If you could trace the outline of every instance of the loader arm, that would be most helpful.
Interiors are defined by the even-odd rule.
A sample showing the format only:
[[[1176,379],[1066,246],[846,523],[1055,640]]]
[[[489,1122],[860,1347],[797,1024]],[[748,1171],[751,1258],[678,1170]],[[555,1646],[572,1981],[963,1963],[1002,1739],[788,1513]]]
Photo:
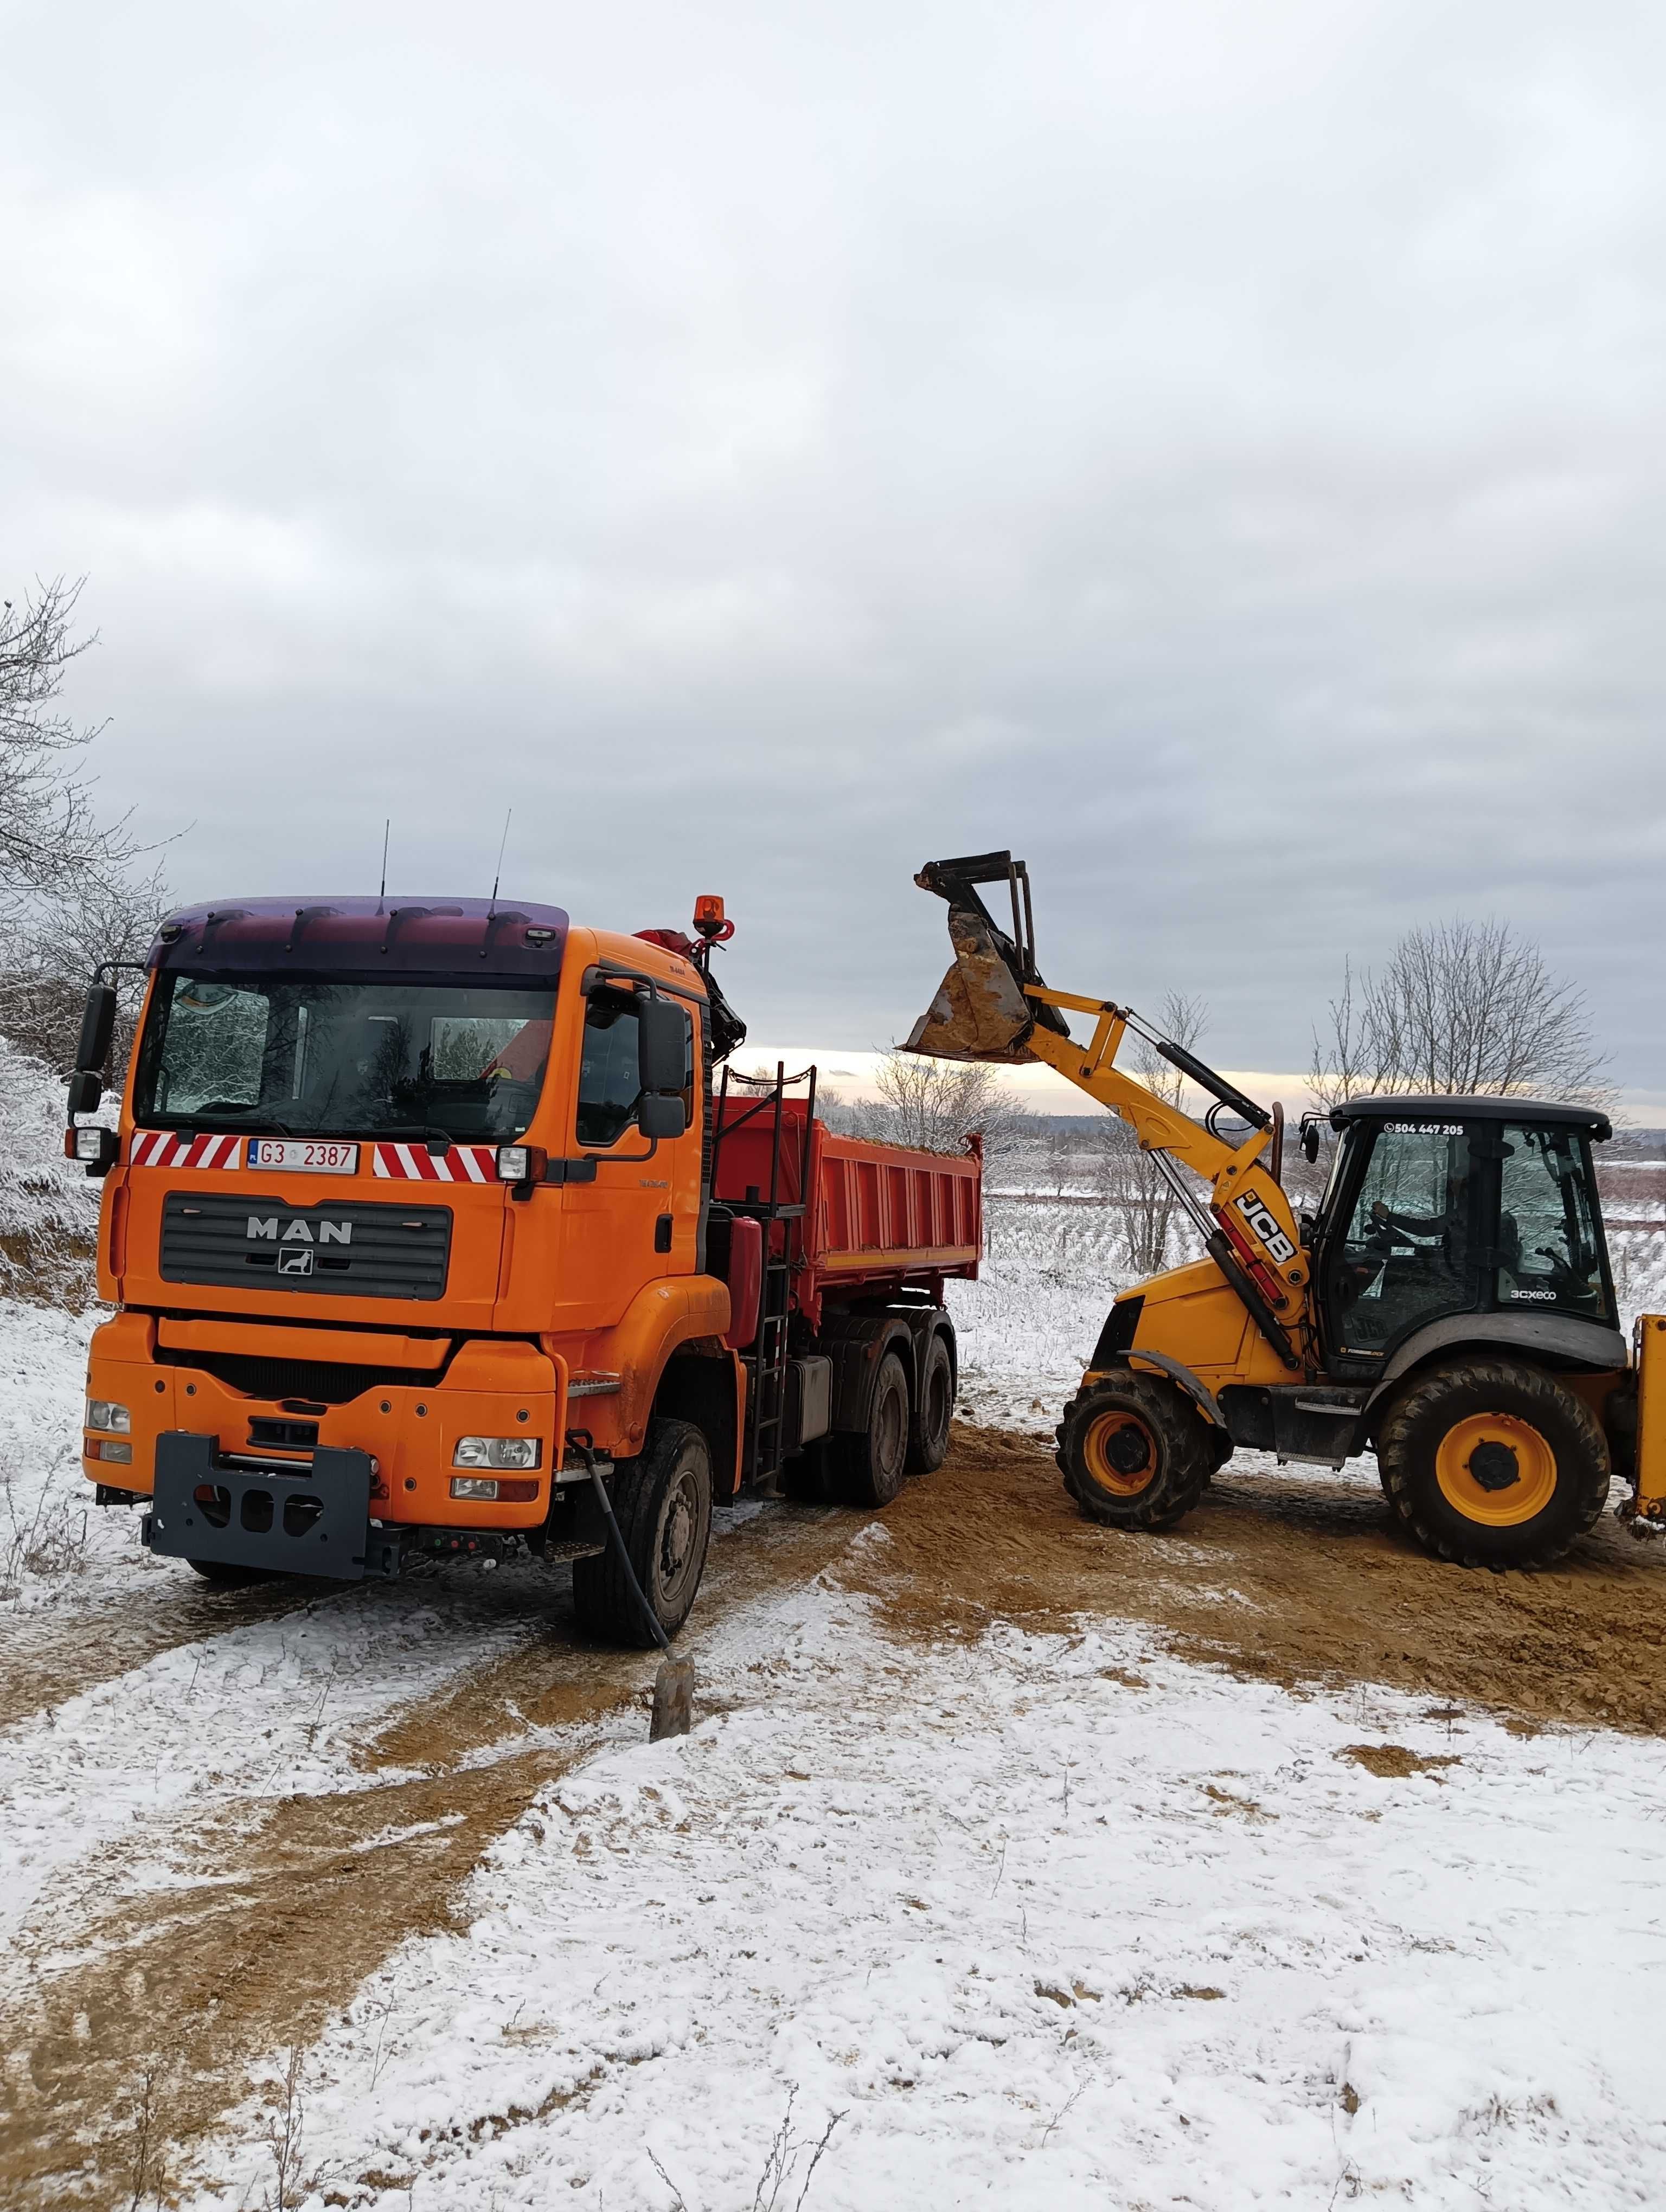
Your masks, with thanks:
[[[915,1025],[903,1048],[935,1057],[1048,1065],[1129,1125],[1141,1149],[1152,1155],[1206,1241],[1206,1248],[1285,1365],[1299,1369],[1310,1274],[1289,1199],[1262,1159],[1272,1127],[1272,1115],[1190,1054],[1152,1030],[1129,1007],[1048,989],[1036,969],[1026,868],[1002,852],[927,864],[915,880],[947,901],[955,962],[927,1012]],[[1117,1054],[1129,1028],[1250,1127],[1249,1137],[1236,1146],[1116,1065]],[[1012,934],[994,922],[977,886],[1003,880],[1011,890]],[[1071,1037],[1066,1014],[1091,1016],[1094,1032],[1085,1045]],[[1180,1170],[1189,1169],[1208,1187],[1207,1207]]]

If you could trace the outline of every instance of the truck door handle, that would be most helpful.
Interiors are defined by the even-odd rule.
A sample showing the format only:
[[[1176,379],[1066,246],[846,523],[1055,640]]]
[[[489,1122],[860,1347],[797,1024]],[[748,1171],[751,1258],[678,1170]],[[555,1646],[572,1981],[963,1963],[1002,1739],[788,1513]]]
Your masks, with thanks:
[[[673,1215],[664,1213],[657,1217],[654,1236],[654,1251],[659,1254],[669,1254],[672,1249],[673,1222]]]

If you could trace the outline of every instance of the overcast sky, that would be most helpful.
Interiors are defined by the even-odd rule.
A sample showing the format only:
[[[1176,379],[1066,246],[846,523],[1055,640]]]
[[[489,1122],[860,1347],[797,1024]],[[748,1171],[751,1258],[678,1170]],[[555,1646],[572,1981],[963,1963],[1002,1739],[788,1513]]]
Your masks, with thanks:
[[[78,667],[70,705],[97,720],[104,793],[160,836],[192,823],[170,865],[181,895],[372,889],[389,811],[396,890],[483,892],[513,801],[505,888],[622,927],[684,921],[696,891],[722,890],[740,927],[723,973],[756,1036],[858,1048],[904,1032],[944,966],[943,908],[909,881],[924,859],[1008,844],[1031,860],[1049,980],[1153,1007],[1170,988],[1207,998],[1210,1055],[1241,1070],[1301,1067],[1344,957],[1380,958],[1407,924],[1458,914],[1509,917],[1588,988],[1623,1085],[1666,1095],[1663,987],[1666,48],[1659,6],[1163,0],[1161,4],[722,4],[93,5],[9,10],[0,82],[0,562],[12,598],[37,574],[82,574],[101,646]]]

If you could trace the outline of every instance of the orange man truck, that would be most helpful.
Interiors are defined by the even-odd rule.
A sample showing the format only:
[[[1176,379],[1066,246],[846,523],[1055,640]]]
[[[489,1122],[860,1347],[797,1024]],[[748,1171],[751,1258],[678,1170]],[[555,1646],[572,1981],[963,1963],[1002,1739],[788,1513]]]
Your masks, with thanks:
[[[100,1292],[118,1309],[91,1344],[82,1464],[102,1504],[145,1504],[144,1542],[219,1582],[283,1572],[347,1579],[393,1576],[411,1559],[459,1554],[570,1559],[578,1618],[594,1634],[633,1644],[662,1641],[684,1620],[701,1578],[714,1504],[791,1484],[879,1506],[945,1450],[957,1362],[944,1279],[976,1275],[982,1239],[980,1161],[840,1139],[814,1118],[814,1076],[737,1084],[714,1072],[744,1035],[710,973],[711,945],[731,933],[718,900],[701,901],[695,930],[623,934],[573,926],[559,908],[481,901],[308,901],[264,898],[178,912],[158,930],[118,1129],[94,1124],[116,1000],[102,969],[88,997],[65,1149],[105,1182],[99,1249]]]

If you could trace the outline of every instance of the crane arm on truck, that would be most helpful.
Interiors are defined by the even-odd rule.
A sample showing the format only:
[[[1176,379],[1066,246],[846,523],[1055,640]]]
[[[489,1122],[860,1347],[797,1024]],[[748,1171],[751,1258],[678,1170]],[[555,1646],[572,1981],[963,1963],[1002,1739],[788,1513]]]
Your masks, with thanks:
[[[912,1030],[904,1048],[930,1056],[1013,1064],[1043,1062],[1128,1123],[1142,1150],[1152,1155],[1204,1238],[1207,1249],[1283,1364],[1293,1370],[1302,1364],[1289,1332],[1304,1320],[1309,1271],[1289,1200],[1263,1158],[1274,1128],[1274,1116],[1183,1048],[1165,1038],[1128,1006],[1049,989],[1036,968],[1027,871],[1004,851],[928,863],[915,880],[947,902],[954,962],[929,1009]],[[1130,1030],[1212,1097],[1214,1103],[1201,1121],[1184,1113],[1116,1063]],[[1010,934],[995,921],[978,888],[998,881],[1008,885],[1013,921]],[[1237,1142],[1218,1133],[1214,1121],[1222,1111],[1249,1125],[1248,1135]],[[1072,1012],[1093,1019],[1093,1035],[1085,1045],[1072,1037],[1065,1015]],[[1187,1168],[1208,1187],[1207,1206],[1179,1170]]]

